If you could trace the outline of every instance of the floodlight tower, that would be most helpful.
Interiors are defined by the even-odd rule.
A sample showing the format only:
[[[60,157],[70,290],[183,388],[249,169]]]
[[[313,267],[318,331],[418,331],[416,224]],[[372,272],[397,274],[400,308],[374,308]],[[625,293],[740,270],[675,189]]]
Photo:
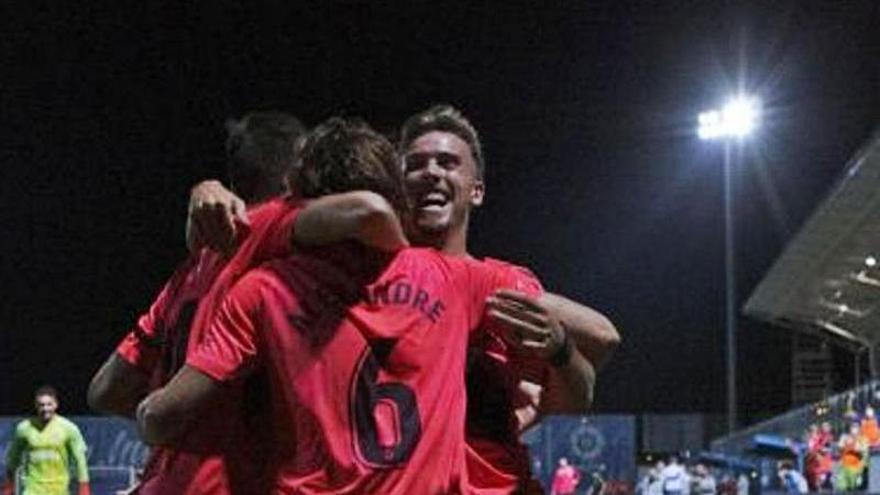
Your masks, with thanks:
[[[698,116],[697,136],[703,140],[721,140],[724,144],[723,178],[724,184],[725,277],[725,318],[727,381],[727,413],[728,433],[732,433],[736,428],[737,420],[736,366],[736,293],[733,220],[732,216],[733,202],[731,178],[731,143],[735,140],[739,144],[752,133],[759,123],[760,113],[760,101],[754,97],[740,95],[729,100],[722,108],[701,112]]]

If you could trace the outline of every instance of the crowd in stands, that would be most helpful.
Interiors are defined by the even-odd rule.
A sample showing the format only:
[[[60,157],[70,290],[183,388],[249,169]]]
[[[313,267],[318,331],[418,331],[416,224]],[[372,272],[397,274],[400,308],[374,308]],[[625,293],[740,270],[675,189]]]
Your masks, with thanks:
[[[844,415],[845,425],[837,435],[830,421],[825,421],[820,424],[811,424],[806,430],[802,444],[792,442],[792,448],[804,458],[803,474],[810,491],[830,490],[843,491],[854,491],[863,489],[866,484],[866,470],[870,449],[880,449],[880,430],[874,409],[868,405],[861,416],[852,408],[848,408]],[[835,460],[839,461],[839,469],[834,469]]]
[[[721,474],[720,479],[707,465],[700,463],[689,465],[681,464],[677,457],[672,456],[667,463],[659,460],[639,482],[636,492],[643,495],[748,495],[750,484],[749,478],[744,473],[737,476],[727,473]]]

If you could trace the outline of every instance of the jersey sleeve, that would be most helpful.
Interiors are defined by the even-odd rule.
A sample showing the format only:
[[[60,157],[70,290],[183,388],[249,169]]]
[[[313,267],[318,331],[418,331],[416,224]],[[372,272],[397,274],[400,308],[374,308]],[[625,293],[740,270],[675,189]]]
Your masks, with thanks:
[[[209,290],[200,303],[193,321],[190,335],[202,335],[204,330],[210,326],[227,295],[241,278],[250,270],[269,260],[290,255],[293,229],[301,204],[291,199],[276,199],[249,211],[251,221],[247,234],[230,260],[219,274]],[[186,353],[192,353],[198,345],[198,341],[191,339]]]
[[[520,377],[524,380],[539,384],[544,384],[549,371],[547,362],[539,358],[525,354],[513,348],[510,357],[513,367],[519,371]],[[533,297],[539,297],[545,292],[541,283],[533,272],[527,268],[516,265],[507,265],[508,275],[512,280],[512,288]],[[516,400],[517,405],[521,406],[531,403],[530,399],[519,391]],[[501,325],[496,321],[488,321],[487,325],[490,332],[497,332],[497,325]]]
[[[87,446],[79,429],[75,424],[70,423],[68,427],[68,432],[67,447],[71,456],[74,460],[76,467],[77,479],[80,483],[89,481],[89,476],[86,456]]]
[[[485,300],[499,289],[513,289],[534,297],[543,294],[543,288],[535,275],[526,268],[499,262],[493,260],[488,262],[470,263],[471,273],[469,291],[472,304],[470,305],[472,329],[478,328],[485,331],[491,331],[495,324],[485,316]]]
[[[507,268],[509,271],[508,277],[508,282],[512,283],[513,289],[524,293],[534,297],[540,296],[544,291],[542,284],[534,273],[529,269],[525,267],[517,265],[508,265]]]
[[[492,342],[487,348],[508,349],[500,353],[505,355],[510,367],[520,379],[539,384],[544,384],[548,372],[547,363],[542,359],[527,354],[513,347],[509,347],[503,337],[505,330],[499,321],[487,317],[483,312],[478,327],[486,335],[482,336]],[[502,289],[513,289],[532,297],[538,297],[543,294],[544,288],[534,273],[527,268],[500,261],[489,259],[484,264],[490,273],[489,278],[490,292],[486,297],[497,290]],[[518,391],[515,400],[516,406],[522,406],[530,403],[529,397]]]
[[[260,357],[258,332],[262,305],[260,296],[262,285],[262,278],[258,271],[247,275],[236,285],[231,290],[208,327],[206,333],[187,358],[187,364],[205,373],[218,381],[230,381],[247,375],[258,365]]]
[[[257,266],[271,259],[290,255],[292,251],[292,241],[294,225],[301,210],[301,203],[291,199],[280,199],[255,211],[252,219],[251,230],[242,247],[246,258],[249,258],[247,263],[250,267]]]
[[[22,432],[22,423],[19,423],[14,430],[12,439],[6,453],[6,460],[7,472],[10,472],[14,474],[21,461],[21,458],[26,446],[26,441]]]
[[[141,371],[148,374],[154,369],[161,356],[161,343],[163,338],[165,318],[175,295],[185,281],[187,275],[194,264],[195,259],[191,258],[180,266],[166,283],[151,305],[148,311],[142,314],[133,328],[129,331],[118,345],[116,351],[121,358]]]

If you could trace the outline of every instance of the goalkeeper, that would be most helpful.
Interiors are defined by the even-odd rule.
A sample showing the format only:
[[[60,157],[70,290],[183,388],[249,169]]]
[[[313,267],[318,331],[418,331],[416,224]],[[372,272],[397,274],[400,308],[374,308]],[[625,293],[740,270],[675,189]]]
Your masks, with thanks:
[[[58,406],[57,392],[51,387],[40,387],[35,394],[36,416],[22,421],[17,424],[11,444],[7,452],[6,464],[7,468],[6,479],[2,486],[2,495],[13,495],[15,491],[15,472],[20,465],[24,465],[23,486],[22,495],[68,495],[70,480],[70,461],[72,457],[76,464],[77,480],[79,484],[78,495],[90,495],[90,490],[86,457],[87,447],[77,426],[72,422],[56,413]]]

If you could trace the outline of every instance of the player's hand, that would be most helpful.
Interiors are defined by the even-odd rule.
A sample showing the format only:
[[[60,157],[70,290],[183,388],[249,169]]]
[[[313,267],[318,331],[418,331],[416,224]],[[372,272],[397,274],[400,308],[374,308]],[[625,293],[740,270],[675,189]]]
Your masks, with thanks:
[[[500,322],[506,331],[504,336],[507,341],[531,354],[544,359],[550,359],[566,345],[565,330],[558,318],[554,317],[547,306],[540,298],[532,297],[521,292],[507,289],[501,289],[487,299],[488,315]]]
[[[539,406],[543,387],[542,386],[525,380],[521,380],[518,385],[518,390],[523,397],[527,398],[527,403],[516,408],[514,412],[516,416],[518,424],[518,432],[521,433],[532,426],[537,423],[540,418]]]
[[[203,247],[208,247],[217,251],[228,254],[234,250],[236,242],[236,232],[239,224],[248,225],[245,202],[227,189],[217,180],[206,180],[193,187],[191,191],[188,213],[186,239],[190,252],[194,252]]]
[[[10,479],[8,479],[3,482],[2,487],[0,487],[0,492],[3,495],[15,495],[15,487],[14,482]]]
[[[80,482],[79,485],[78,491],[78,495],[91,495],[91,493],[90,486],[88,482]]]

